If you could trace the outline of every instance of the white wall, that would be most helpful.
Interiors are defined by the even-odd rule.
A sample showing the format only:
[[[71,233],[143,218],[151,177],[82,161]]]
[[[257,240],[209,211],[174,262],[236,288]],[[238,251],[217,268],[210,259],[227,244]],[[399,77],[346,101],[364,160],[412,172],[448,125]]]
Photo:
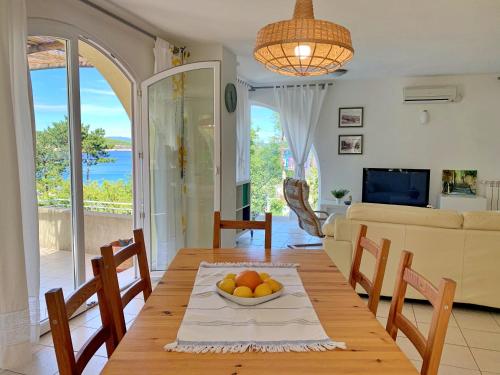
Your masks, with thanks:
[[[348,188],[356,201],[361,201],[362,179],[362,170],[367,167],[408,168],[422,168],[431,169],[430,203],[436,206],[441,187],[441,170],[446,169],[478,169],[479,179],[500,179],[500,82],[495,75],[470,75],[466,76],[451,76],[383,79],[377,80],[338,80],[329,90],[323,107],[314,142],[320,163],[322,200],[332,199],[330,191],[335,188]],[[414,85],[457,85],[464,98],[458,103],[436,104],[402,104],[403,87]],[[364,128],[338,129],[338,107],[364,106]],[[364,134],[364,155],[338,155],[338,134]],[[272,90],[259,90],[251,94],[252,100],[267,105],[274,106]],[[420,125],[419,114],[424,108],[430,112],[430,122],[426,125]]]
[[[356,81],[338,81],[325,100],[315,139],[322,175],[322,199],[331,199],[329,193],[334,187],[351,189],[354,200],[361,200],[362,170],[366,167],[422,168],[431,169],[430,194],[430,203],[436,206],[441,187],[441,173],[443,169],[477,169],[479,179],[500,178],[500,82],[493,75],[477,75],[421,78],[398,78],[386,80]],[[411,85],[439,85],[443,84],[458,85],[463,98],[460,102],[443,104],[402,104],[402,88]],[[345,106],[363,106],[365,110],[365,128],[338,129],[338,108]],[[338,134],[364,134],[364,154],[360,156],[338,155]],[[430,121],[426,126],[419,123],[420,112],[426,108],[430,114]]]

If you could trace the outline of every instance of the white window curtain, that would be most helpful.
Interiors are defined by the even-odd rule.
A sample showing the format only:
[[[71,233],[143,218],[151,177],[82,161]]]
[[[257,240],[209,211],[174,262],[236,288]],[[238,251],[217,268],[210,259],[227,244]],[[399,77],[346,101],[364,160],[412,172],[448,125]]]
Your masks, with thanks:
[[[237,119],[237,147],[236,180],[238,183],[250,180],[250,140],[251,120],[249,94],[250,85],[240,79],[238,79],[236,87],[237,87],[237,107],[236,111]]]
[[[295,163],[295,178],[300,179],[305,179],[305,164],[309,155],[324,99],[327,91],[328,85],[306,85],[304,86],[295,86],[291,87],[285,86],[276,87],[274,91],[275,95],[275,100],[280,116],[280,121],[287,141],[293,156]]]
[[[38,219],[35,180],[33,130],[26,51],[27,33],[26,5],[24,0],[0,0],[0,96],[0,112],[1,116],[0,137],[0,173],[2,180],[0,187],[0,237],[4,242],[0,250],[0,368],[16,368],[31,359],[31,342],[37,342],[39,335],[39,291],[40,275],[38,233]]]
[[[182,207],[182,183],[178,165],[165,162],[169,160],[176,160],[179,146],[177,140],[179,121],[174,121],[180,117],[175,115],[180,111],[176,101],[169,100],[169,96],[174,91],[171,80],[167,80],[150,88],[150,106],[155,118],[150,118],[150,157],[152,161],[151,165],[154,169],[151,183],[152,187],[151,204],[154,213],[151,224],[151,240],[155,242],[157,249],[157,259],[153,259],[154,269],[166,269],[171,259],[172,255],[168,249],[176,249],[184,245],[181,221]],[[154,50],[155,61],[154,70],[155,74],[171,68],[173,57],[170,44],[161,38],[156,38]]]
[[[164,70],[168,69],[172,67],[172,54],[170,50],[170,44],[166,41],[162,39],[157,37],[155,43],[155,45],[153,50],[155,59],[154,68],[154,72],[155,74]]]

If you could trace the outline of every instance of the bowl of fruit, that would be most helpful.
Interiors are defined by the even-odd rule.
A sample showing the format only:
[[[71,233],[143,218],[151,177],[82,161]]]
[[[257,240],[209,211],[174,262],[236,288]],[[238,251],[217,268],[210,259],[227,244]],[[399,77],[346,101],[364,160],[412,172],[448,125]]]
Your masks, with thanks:
[[[216,284],[216,290],[221,296],[240,305],[249,306],[257,305],[271,300],[280,297],[284,290],[283,285],[278,281],[274,279],[267,273],[261,273],[251,270],[246,270],[236,274],[228,274]]]

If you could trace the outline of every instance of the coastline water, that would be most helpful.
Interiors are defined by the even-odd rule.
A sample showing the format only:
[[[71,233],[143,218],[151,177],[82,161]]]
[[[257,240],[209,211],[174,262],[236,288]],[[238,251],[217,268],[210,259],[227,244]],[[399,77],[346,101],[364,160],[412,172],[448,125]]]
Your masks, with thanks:
[[[87,169],[85,165],[82,166],[82,171],[85,184],[86,183],[97,181],[100,185],[105,181],[110,181],[114,182],[119,180],[128,181],[132,178],[132,149],[114,149],[112,150],[108,150],[109,156],[115,161],[108,163],[102,163],[90,167],[90,177],[88,182],[86,179]]]

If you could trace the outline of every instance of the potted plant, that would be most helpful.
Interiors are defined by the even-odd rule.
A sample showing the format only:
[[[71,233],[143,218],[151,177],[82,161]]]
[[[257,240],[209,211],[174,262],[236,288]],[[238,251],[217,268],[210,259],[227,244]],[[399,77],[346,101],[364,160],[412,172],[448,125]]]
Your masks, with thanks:
[[[332,190],[331,193],[336,199],[336,202],[339,206],[341,203],[341,199],[345,197],[349,192],[349,190],[344,189],[341,189],[337,190]]]

